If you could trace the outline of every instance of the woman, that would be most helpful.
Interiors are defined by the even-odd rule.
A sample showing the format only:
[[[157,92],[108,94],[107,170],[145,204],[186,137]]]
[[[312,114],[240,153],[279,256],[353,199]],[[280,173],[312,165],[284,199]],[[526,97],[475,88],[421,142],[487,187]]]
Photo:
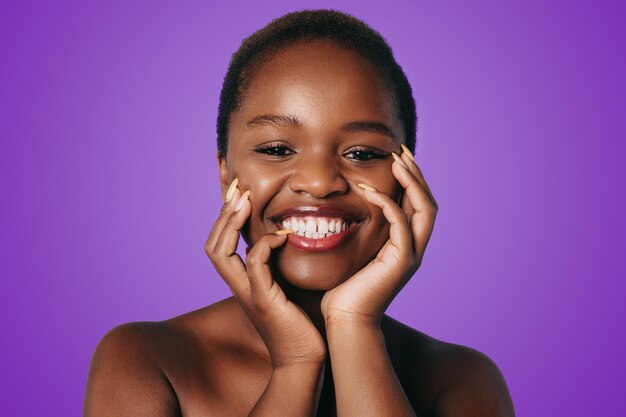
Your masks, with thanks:
[[[204,247],[215,267],[233,292],[233,296],[197,311],[157,323],[129,323],[111,330],[98,345],[90,369],[84,411],[86,416],[287,416],[388,416],[513,416],[513,410],[506,384],[496,365],[486,356],[470,348],[439,341],[385,316],[386,308],[420,266],[435,220],[438,206],[411,153],[415,143],[415,106],[407,79],[381,36],[354,17],[330,10],[294,12],[277,19],[245,40],[231,61],[220,99],[218,122],[218,161],[224,205]],[[245,262],[235,253],[240,233],[248,245]]]

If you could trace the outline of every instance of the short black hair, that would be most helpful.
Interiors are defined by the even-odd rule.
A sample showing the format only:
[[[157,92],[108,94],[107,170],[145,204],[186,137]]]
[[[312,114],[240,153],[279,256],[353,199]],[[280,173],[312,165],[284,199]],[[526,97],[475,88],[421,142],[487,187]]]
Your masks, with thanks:
[[[399,119],[403,122],[406,145],[413,153],[415,148],[417,119],[415,102],[410,84],[400,65],[396,62],[391,48],[380,34],[358,18],[346,13],[330,9],[294,11],[275,19],[242,41],[241,46],[232,56],[223,84],[219,101],[217,124],[217,145],[218,155],[225,156],[227,152],[228,140],[228,127],[231,116],[242,104],[247,89],[254,75],[254,71],[264,61],[272,57],[272,53],[299,42],[320,39],[329,39],[356,52],[371,62],[394,90]]]

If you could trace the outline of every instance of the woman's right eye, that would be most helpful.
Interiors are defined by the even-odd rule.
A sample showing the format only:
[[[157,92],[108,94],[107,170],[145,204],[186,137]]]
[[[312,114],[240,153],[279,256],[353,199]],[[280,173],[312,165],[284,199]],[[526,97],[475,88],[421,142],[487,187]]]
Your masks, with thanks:
[[[254,150],[259,153],[263,153],[272,156],[286,156],[295,153],[289,149],[286,145],[275,143],[271,143],[269,144],[260,146],[255,148]]]

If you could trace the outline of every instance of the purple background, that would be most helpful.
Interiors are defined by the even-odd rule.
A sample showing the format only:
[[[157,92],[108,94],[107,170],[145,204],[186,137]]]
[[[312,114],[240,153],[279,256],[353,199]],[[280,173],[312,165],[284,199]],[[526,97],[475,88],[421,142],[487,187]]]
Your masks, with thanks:
[[[2,415],[63,416],[80,415],[89,360],[98,341],[111,327],[127,321],[162,320],[201,307],[231,295],[203,251],[203,245],[221,204],[215,160],[215,122],[219,92],[229,59],[243,38],[283,13],[304,8],[331,7],[354,14],[385,35],[413,85],[419,113],[417,160],[441,208],[423,265],[387,312],[392,316],[439,339],[473,347],[491,356],[505,375],[518,416],[569,416],[616,415],[623,411],[625,300],[624,234],[625,49],[624,8],[617,3],[569,2],[418,2],[280,1],[213,6],[208,2],[102,2],[63,2],[6,2],[0,7],[1,175],[1,219]]]

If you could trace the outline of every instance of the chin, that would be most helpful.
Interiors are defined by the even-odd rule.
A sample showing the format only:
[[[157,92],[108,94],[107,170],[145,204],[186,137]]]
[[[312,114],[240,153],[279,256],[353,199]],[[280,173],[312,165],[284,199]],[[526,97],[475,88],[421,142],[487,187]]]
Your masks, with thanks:
[[[297,265],[285,259],[285,257],[279,257],[277,266],[279,273],[284,280],[291,285],[300,289],[315,291],[326,291],[336,287],[348,279],[352,274],[348,271],[342,271],[343,268],[331,267],[327,264],[321,262],[310,264],[308,263]]]

